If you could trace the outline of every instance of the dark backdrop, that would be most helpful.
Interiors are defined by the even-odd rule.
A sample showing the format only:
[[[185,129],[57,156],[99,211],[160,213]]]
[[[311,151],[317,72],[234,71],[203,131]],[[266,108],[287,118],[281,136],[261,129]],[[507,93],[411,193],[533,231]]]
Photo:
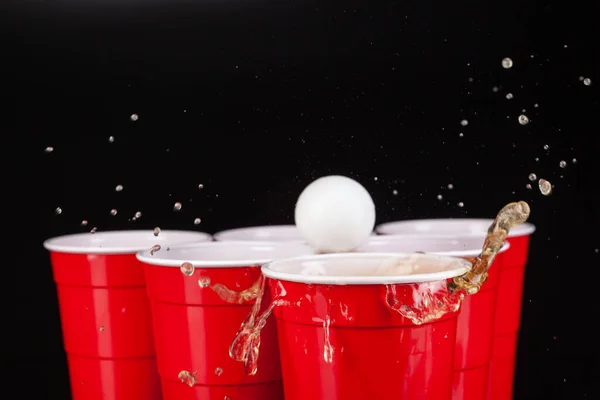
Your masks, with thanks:
[[[600,74],[598,30],[591,5],[578,1],[458,1],[348,1],[344,2],[232,0],[208,1],[29,1],[0,4],[3,51],[2,127],[6,178],[15,178],[17,186],[3,186],[6,219],[14,222],[4,251],[14,255],[14,283],[9,283],[6,313],[16,318],[3,326],[14,339],[3,344],[4,359],[20,379],[13,381],[44,398],[69,399],[68,377],[49,260],[40,242],[52,236],[97,229],[152,228],[198,229],[210,232],[238,226],[293,223],[294,202],[302,189],[316,177],[335,173],[355,177],[370,191],[376,203],[378,223],[396,219],[438,217],[492,217],[507,202],[523,199],[532,205],[531,221],[537,225],[527,271],[514,399],[564,399],[599,398],[598,330],[593,327],[599,313],[595,279],[599,263],[598,125]],[[530,172],[555,184],[551,197],[526,188]],[[504,56],[515,61],[511,69],[501,67]],[[519,125],[518,115],[528,115],[530,124]],[[181,212],[172,212],[176,200],[184,204]],[[128,221],[137,210],[144,214],[138,221]],[[589,87],[579,77],[592,79]]]

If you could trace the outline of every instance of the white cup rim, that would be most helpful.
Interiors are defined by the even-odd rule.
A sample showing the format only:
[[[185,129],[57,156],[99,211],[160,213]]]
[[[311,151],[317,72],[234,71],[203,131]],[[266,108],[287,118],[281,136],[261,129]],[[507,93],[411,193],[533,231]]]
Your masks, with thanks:
[[[196,231],[172,230],[162,230],[158,236],[154,236],[153,229],[137,230],[120,230],[102,231],[94,233],[81,233],[58,236],[49,239],[43,242],[43,246],[48,250],[52,252],[75,254],[96,254],[100,255],[121,254],[134,254],[143,249],[151,247],[155,244],[163,245],[169,245],[178,243],[201,242],[207,242],[212,240],[212,236],[208,233]]]
[[[241,227],[223,230],[216,232],[213,236],[216,241],[239,241],[259,242],[264,241],[299,242],[304,243],[305,241],[301,236],[295,225],[290,224],[288,225],[271,225],[257,226]],[[286,238],[289,234],[292,238]]]
[[[432,219],[417,219],[393,221],[377,225],[375,229],[378,234],[382,235],[405,234],[416,234],[442,236],[462,236],[466,237],[475,236],[481,236],[486,234],[487,230],[494,220],[493,219],[475,218],[434,218]],[[528,221],[510,230],[508,237],[512,238],[532,235],[536,231],[536,226]],[[433,226],[429,229],[417,229],[419,225],[422,227],[428,225]],[[449,226],[450,224],[452,229],[441,229],[443,225]],[[478,227],[475,231],[471,228]]]
[[[427,254],[454,257],[474,257],[479,256],[482,250],[483,241],[480,237],[474,236],[449,236],[447,235],[433,236],[417,234],[399,234],[397,235],[380,235],[371,237],[359,247],[359,252],[369,252],[360,250],[360,249],[369,246],[369,242],[379,242],[396,241],[400,242],[409,241],[423,241],[427,245],[419,247],[414,245],[414,251],[422,251]],[[449,244],[444,242],[465,242],[468,246],[463,249],[455,250],[435,250],[432,248],[438,248],[442,249]],[[510,248],[510,243],[506,241],[498,253],[499,254],[503,253]],[[403,250],[400,245],[398,251],[407,252],[409,250]],[[431,246],[432,250],[427,250],[427,246]],[[387,249],[383,251],[391,251]],[[470,243],[472,241],[475,243]]]
[[[189,262],[196,268],[235,268],[253,266],[260,266],[271,261],[275,258],[284,258],[314,254],[313,250],[307,244],[292,242],[270,241],[216,241],[212,242],[193,243],[170,246],[169,250],[161,249],[152,255],[149,248],[136,253],[137,260],[150,265],[165,267],[179,267],[185,262]]]
[[[441,281],[461,275],[469,271],[472,266],[470,262],[461,258],[415,253],[335,253],[329,254],[314,255],[275,260],[262,265],[262,274],[268,278],[285,281],[309,284],[336,285],[374,285],[419,283]],[[375,276],[368,276],[350,275],[346,276],[332,275],[308,275],[297,272],[286,272],[275,269],[285,263],[300,263],[308,261],[351,260],[370,259],[378,258],[382,261],[397,258],[415,257],[448,264],[449,267],[437,272],[418,274]]]

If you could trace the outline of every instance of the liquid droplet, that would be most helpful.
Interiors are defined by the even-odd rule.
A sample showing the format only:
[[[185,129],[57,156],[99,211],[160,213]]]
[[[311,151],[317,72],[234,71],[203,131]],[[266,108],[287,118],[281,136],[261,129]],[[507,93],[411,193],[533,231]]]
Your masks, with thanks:
[[[137,121],[139,118],[140,117],[136,114],[132,114],[130,117],[130,120],[133,121]]]
[[[180,211],[182,207],[182,204],[180,202],[176,202],[174,205],[173,210],[176,211]]]
[[[114,143],[115,138],[113,137],[115,136],[111,136],[108,138],[108,142],[110,143]]]
[[[100,332],[103,332],[105,329],[104,325],[103,327],[102,325],[99,329]]]
[[[55,212],[55,215],[60,215],[62,213],[62,209],[59,207],[57,207],[54,212]]]
[[[463,202],[459,202],[458,205],[458,207],[462,207],[460,208],[464,207],[464,203]]]
[[[215,370],[215,375],[217,376],[221,376],[223,372],[223,369],[219,367],[218,366]]]
[[[583,79],[583,82],[585,86],[590,86],[591,84],[592,83],[590,78],[587,78]]]
[[[204,185],[203,184],[199,184],[198,187],[198,189],[203,189]]]
[[[537,180],[537,175],[534,173],[530,173],[528,177],[531,182],[532,180],[532,182]]]
[[[439,201],[443,200],[443,197],[440,193],[439,195],[438,193],[437,198]]]
[[[201,219],[199,218],[195,218],[194,221],[194,225],[199,225],[201,223]]]
[[[205,288],[209,287],[211,282],[209,277],[205,276],[203,276],[198,280],[198,284],[201,288]]]
[[[116,192],[120,192],[124,189],[123,185],[120,185],[120,184],[116,186],[115,189]]]
[[[92,234],[96,233],[97,231],[97,227],[93,227],[90,232]]]
[[[161,231],[160,227],[155,227],[153,230],[153,234],[155,237],[160,236],[158,235],[162,232]]]
[[[506,69],[508,69],[512,68],[513,64],[513,62],[511,58],[510,58],[507,57],[502,60],[502,67]]]
[[[552,192],[552,186],[550,182],[544,179],[540,179],[538,183],[539,188],[541,193],[546,196],[550,195]]]
[[[192,387],[195,385],[196,381],[196,372],[192,373],[189,372],[185,370],[182,370],[178,375],[178,379],[183,383],[187,384],[188,386]]]
[[[392,193],[394,196],[398,195],[398,191],[394,189],[392,192]]]
[[[577,159],[575,158],[573,158],[572,161],[573,164],[576,164],[577,163]]]
[[[522,125],[527,125],[530,121],[528,117],[525,115],[523,114],[518,117],[518,122]]]
[[[549,150],[550,146],[546,144],[543,146],[544,151],[545,150]]]
[[[506,99],[509,99],[507,100],[513,99],[513,95],[512,93],[508,93],[507,95],[506,93]]]
[[[47,154],[48,154],[54,151],[54,148],[51,146],[49,146],[45,148],[44,152]]]
[[[468,125],[468,120],[464,119],[459,123],[463,126],[463,127]]]
[[[532,188],[531,184],[526,184],[526,188],[529,190],[533,189]]]
[[[183,275],[188,276],[192,276],[194,273],[194,266],[189,262],[185,262],[181,264],[180,269]]]
[[[453,184],[448,184],[447,187],[450,191],[451,190],[454,188]]]
[[[224,400],[230,400],[232,399],[228,396],[226,396],[225,395]]]
[[[559,162],[559,166],[562,168],[566,168],[567,166],[567,165],[566,161],[563,160]]]
[[[153,254],[161,249],[161,246],[157,244],[158,245],[153,245],[150,250],[150,255],[155,255]]]
[[[142,213],[139,211],[137,211],[134,216],[137,220],[138,219],[142,216]]]
[[[83,228],[84,227],[88,225],[88,221],[86,220],[82,220],[80,224]]]
[[[116,216],[118,212],[116,209],[111,209],[110,214],[112,216]]]

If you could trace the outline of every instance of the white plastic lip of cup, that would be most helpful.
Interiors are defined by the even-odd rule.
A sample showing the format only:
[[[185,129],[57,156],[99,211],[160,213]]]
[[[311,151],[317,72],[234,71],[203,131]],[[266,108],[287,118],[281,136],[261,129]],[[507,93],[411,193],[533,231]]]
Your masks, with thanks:
[[[371,237],[362,245],[357,248],[357,252],[404,252],[408,253],[415,252],[420,252],[442,256],[457,257],[476,257],[481,253],[484,241],[482,237],[476,236],[457,237],[441,236],[430,236],[415,234],[407,234],[405,235],[383,235]],[[502,253],[510,248],[510,243],[506,241],[498,253]]]
[[[421,219],[397,221],[381,224],[376,227],[376,232],[380,235],[409,234],[417,234],[443,236],[476,236],[483,237],[494,220],[490,219],[466,218],[448,218],[446,219]],[[527,236],[533,234],[536,229],[535,225],[526,222],[516,227],[510,231],[508,237],[514,237]]]
[[[266,226],[259,226],[245,227],[225,230],[218,232],[213,235],[216,241],[286,241],[305,242],[299,231],[295,225],[268,225]]]
[[[219,268],[253,266],[260,266],[275,259],[310,255],[314,255],[314,250],[305,244],[292,242],[269,242],[227,241],[221,242],[216,241],[210,242],[177,245],[170,247],[169,251],[161,250],[153,253],[148,249],[138,252],[136,256],[139,261],[152,265],[167,267],[180,267],[185,261],[198,268]]]
[[[84,233],[61,236],[46,240],[43,244],[46,249],[53,252],[76,254],[134,254],[143,249],[150,248],[155,245],[165,246],[174,244],[194,242],[207,242],[212,240],[212,236],[206,233],[194,231],[161,230],[159,235],[155,236],[153,230],[135,230],[107,231],[92,233]]]
[[[335,253],[313,256],[308,256],[274,260],[262,266],[262,273],[269,278],[284,281],[312,284],[339,285],[363,285],[404,284],[441,281],[461,275],[469,271],[472,264],[465,259],[427,254],[387,253]],[[406,262],[404,273],[395,273],[394,268],[402,261]],[[407,271],[410,266],[413,270]]]

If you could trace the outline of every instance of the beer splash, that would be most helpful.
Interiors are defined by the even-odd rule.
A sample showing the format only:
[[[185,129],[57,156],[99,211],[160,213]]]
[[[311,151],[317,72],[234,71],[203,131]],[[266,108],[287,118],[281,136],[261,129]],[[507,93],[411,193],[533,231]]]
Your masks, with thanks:
[[[449,284],[443,281],[439,282],[428,282],[405,285],[386,285],[386,302],[389,308],[412,321],[416,326],[433,321],[450,312],[456,312],[467,295],[475,295],[487,279],[489,269],[498,253],[504,245],[510,230],[523,223],[528,219],[530,212],[529,205],[523,201],[508,204],[502,208],[489,228],[483,245],[482,252],[475,258],[468,260],[472,262],[472,268],[466,273],[453,279]],[[403,303],[398,299],[397,290],[401,287],[405,290],[412,290],[412,304]]]
[[[480,254],[471,260],[472,266],[470,271],[449,281],[427,282],[409,284],[385,285],[386,294],[385,303],[393,311],[412,321],[416,325],[421,325],[438,319],[450,312],[456,312],[467,295],[476,294],[487,279],[489,269],[496,256],[503,246],[510,230],[523,223],[528,219],[530,212],[529,204],[521,201],[508,204],[502,208],[489,228]],[[280,284],[280,292],[261,314],[262,301],[266,279],[261,278],[245,294],[237,293],[232,299],[242,298],[256,299],[251,311],[241,325],[230,346],[229,354],[232,359],[243,362],[247,375],[256,375],[260,344],[260,334],[275,306],[301,306],[302,298],[295,302],[284,300],[287,291]],[[324,358],[326,362],[332,362],[334,350],[329,333],[331,318],[329,312],[323,322],[325,337]],[[410,303],[399,301],[399,290],[407,291],[411,294]],[[231,291],[222,289],[216,290],[223,299],[229,298]],[[386,264],[386,268],[391,266]]]

